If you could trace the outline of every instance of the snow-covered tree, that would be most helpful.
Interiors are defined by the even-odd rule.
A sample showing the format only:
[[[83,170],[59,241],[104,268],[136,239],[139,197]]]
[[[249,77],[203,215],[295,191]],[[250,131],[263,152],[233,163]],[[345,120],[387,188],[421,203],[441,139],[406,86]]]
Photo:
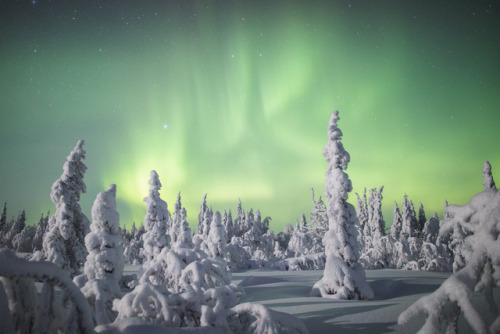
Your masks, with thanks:
[[[356,194],[357,198],[357,209],[358,207],[357,215],[359,223],[358,225],[358,242],[361,246],[361,250],[365,248],[365,237],[370,237],[371,233],[369,223],[369,217],[367,201],[366,193],[366,189],[365,187],[362,199],[357,192]]]
[[[431,218],[425,223],[422,233],[422,238],[424,242],[432,243],[435,244],[437,240],[439,233],[439,219],[436,212],[435,212]]]
[[[404,195],[404,199],[402,207],[402,218],[401,237],[406,240],[411,237],[418,237],[418,223],[412,202],[409,200],[407,195]]]
[[[17,236],[22,232],[26,225],[25,223],[26,221],[26,215],[24,210],[22,210],[18,215],[14,222],[10,227],[9,231],[5,234],[4,241],[7,248],[15,249],[18,248],[14,246],[13,242],[16,237]]]
[[[234,234],[233,231],[233,222],[231,210],[228,211],[228,213],[225,209],[223,212],[222,222],[226,232],[227,239],[230,241]]]
[[[131,238],[128,244],[124,248],[124,252],[125,262],[131,264],[136,264],[134,265],[142,264],[144,258],[143,249],[143,242],[142,237],[146,232],[143,224],[137,229],[134,222],[131,229]]]
[[[203,235],[205,230],[206,231],[208,232],[209,228],[206,227],[205,224],[210,224],[211,221],[206,222],[208,221],[205,220],[207,212],[208,212],[209,208],[207,205],[207,194],[205,194],[202,199],[202,203],[200,206],[200,211],[198,217],[197,235]]]
[[[84,141],[80,140],[68,157],[63,167],[63,173],[59,179],[54,182],[50,196],[52,201],[56,207],[56,211],[54,215],[50,217],[43,242],[43,258],[44,258],[56,264],[74,276],[78,274],[85,261],[85,259],[88,253],[85,247],[85,237],[89,230],[90,223],[88,219],[82,212],[79,203],[81,194],[86,192],[86,186],[83,180],[84,175],[87,168],[83,161],[86,153],[83,148]]]
[[[43,214],[42,214],[37,224],[34,237],[33,236],[32,250],[33,252],[40,251],[43,249],[43,240],[48,224],[49,217],[50,215],[50,210],[44,218]]]
[[[112,322],[116,318],[116,313],[112,310],[113,300],[122,296],[119,282],[121,281],[124,264],[122,237],[120,233],[119,219],[119,215],[116,209],[116,185],[112,184],[108,190],[99,193],[94,202],[92,209],[92,222],[90,226],[91,231],[85,238],[86,246],[89,253],[84,268],[84,274],[79,276],[75,277],[74,281],[88,300],[94,311],[94,318],[97,324],[104,324]]]
[[[244,236],[243,235],[246,231],[244,227],[245,223],[245,212],[242,207],[241,199],[239,199],[238,202],[237,209],[237,213],[236,217],[234,221],[233,228],[234,236],[240,237]]]
[[[309,218],[311,226],[316,229],[322,237],[328,229],[328,218],[326,205],[323,201],[320,195],[317,201],[315,198],[314,188],[311,188],[313,205],[314,205]]]
[[[227,238],[225,230],[222,221],[221,215],[219,211],[216,211],[213,216],[208,237],[206,242],[207,244],[209,257],[214,258],[219,258],[223,259],[226,255],[226,250]]]
[[[422,315],[427,319],[419,332],[426,333],[453,333],[458,331],[458,320],[461,313],[475,333],[500,333],[500,316],[493,297],[493,288],[500,287],[500,240],[498,236],[500,232],[500,192],[493,188],[486,188],[480,193],[474,196],[466,206],[450,205],[446,207],[445,218],[441,225],[440,235],[450,234],[457,230],[470,231],[463,239],[464,245],[462,254],[465,258],[464,267],[451,276],[434,292],[419,299],[399,316],[398,323],[403,326],[412,318]],[[489,305],[494,321],[487,323],[485,314],[476,309],[472,301],[474,291],[484,293],[486,301]],[[462,228],[456,228],[458,224]]]
[[[393,222],[390,230],[390,234],[395,240],[399,240],[400,238],[401,231],[402,227],[402,218],[397,202],[395,202],[393,214]]]
[[[495,183],[492,176],[491,167],[489,161],[485,161],[485,163],[483,165],[483,175],[484,179],[482,184],[484,185],[484,189],[487,190],[496,189]]]
[[[424,208],[422,203],[420,203],[418,215],[418,221],[417,228],[421,236],[421,234],[427,221]]]
[[[149,261],[159,254],[163,248],[170,248],[170,237],[167,233],[169,224],[171,218],[166,202],[160,198],[160,192],[162,185],[156,172],[153,169],[150,173],[150,178],[149,182],[150,188],[148,197],[144,198],[144,202],[147,204],[144,222],[146,233],[142,236],[144,244],[144,256],[146,261]]]
[[[378,190],[375,188],[371,189],[370,193],[369,204],[369,208],[368,212],[369,219],[368,223],[370,227],[370,235],[372,238],[372,240],[379,239],[385,235],[385,222],[383,218],[382,211],[382,192],[384,187],[382,185]]]
[[[171,244],[172,248],[190,248],[194,245],[192,243],[191,230],[186,220],[186,210],[182,207],[181,200],[181,196],[179,191],[177,198],[177,201],[175,205],[172,227],[170,235],[171,237]]]
[[[33,239],[35,235],[36,230],[35,227],[26,225],[21,232],[14,236],[13,240],[12,241],[12,248],[18,252],[23,253],[31,253],[33,245]]]
[[[311,295],[341,299],[373,299],[373,292],[367,282],[364,270],[359,261],[359,247],[357,241],[357,218],[355,208],[347,202],[348,194],[352,189],[351,182],[344,170],[346,170],[350,159],[349,153],[345,150],[341,141],[342,132],[336,124],[339,119],[338,111],[334,111],[330,120],[328,131],[328,142],[324,149],[324,155],[328,164],[325,180],[325,197],[327,201],[327,212],[329,220],[329,230],[325,233],[324,241],[326,256],[326,263],[323,278],[314,285]]]

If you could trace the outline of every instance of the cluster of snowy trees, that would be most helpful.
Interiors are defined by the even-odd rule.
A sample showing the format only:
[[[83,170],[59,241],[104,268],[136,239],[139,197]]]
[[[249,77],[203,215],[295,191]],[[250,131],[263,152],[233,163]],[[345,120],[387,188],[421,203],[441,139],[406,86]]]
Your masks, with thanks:
[[[308,333],[303,322],[289,315],[269,310],[261,305],[249,303],[240,304],[239,300],[244,293],[241,287],[231,283],[231,274],[224,259],[229,256],[225,246],[233,247],[233,242],[227,243],[226,235],[231,235],[235,245],[245,249],[244,239],[257,244],[256,238],[265,236],[268,230],[268,218],[261,222],[260,213],[245,213],[239,205],[237,219],[242,224],[231,225],[231,215],[214,213],[203,203],[200,215],[203,229],[192,237],[179,194],[172,219],[166,202],[160,198],[161,183],[156,172],[151,170],[149,196],[145,198],[146,212],[143,228],[127,233],[120,229],[118,213],[116,209],[116,185],[110,185],[109,189],[98,194],[92,207],[92,223],[83,213],[78,203],[80,196],[86,189],[83,179],[85,171],[83,141],[79,141],[63,166],[63,174],[52,186],[51,197],[57,212],[48,218],[42,243],[42,249],[34,252],[31,263],[18,258],[8,249],[0,249],[0,326],[8,332],[67,332],[82,333],[107,332],[154,331],[160,327],[203,327],[226,333],[242,332]],[[142,263],[138,276],[124,276],[125,253]],[[42,291],[38,293],[34,281],[42,283]],[[135,249],[134,243],[140,239],[142,246]],[[19,224],[25,224],[24,214]]]

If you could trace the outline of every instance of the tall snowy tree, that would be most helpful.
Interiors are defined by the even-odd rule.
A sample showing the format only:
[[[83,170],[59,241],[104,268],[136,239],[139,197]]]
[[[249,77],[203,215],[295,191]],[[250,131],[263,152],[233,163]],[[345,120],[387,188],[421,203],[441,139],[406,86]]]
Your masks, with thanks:
[[[231,210],[228,211],[228,213],[225,209],[223,212],[223,223],[226,233],[228,241],[230,241],[233,236],[233,222]]]
[[[26,221],[26,215],[24,210],[22,210],[18,215],[14,222],[10,227],[9,231],[5,234],[4,239],[6,240],[4,240],[6,247],[12,249],[16,250],[17,247],[14,246],[13,242],[17,235],[18,235],[22,232],[26,225],[25,223]]]
[[[33,252],[40,251],[43,249],[43,240],[48,224],[48,220],[50,215],[50,211],[49,211],[46,216],[42,214],[37,224],[34,237],[33,236],[32,250]]]
[[[421,234],[427,221],[423,205],[424,204],[420,203],[418,215],[418,221],[417,228],[420,234]]]
[[[418,237],[418,223],[412,202],[409,200],[407,195],[405,195],[402,207],[402,219],[401,236],[406,240],[411,237]]]
[[[181,200],[181,196],[179,191],[175,207],[172,226],[170,236],[171,234],[171,240],[172,248],[192,248],[193,244],[192,243],[191,230],[186,220],[186,210],[182,207]]]
[[[197,230],[197,234],[202,235],[204,230],[207,230],[204,225],[205,222],[204,221],[206,214],[206,213],[209,209],[207,205],[207,194],[206,194],[203,196],[202,203],[200,206],[200,212],[198,216],[198,223]],[[211,223],[209,222],[208,222],[209,224]]]
[[[219,258],[223,259],[226,255],[226,250],[227,238],[225,230],[222,221],[221,215],[219,211],[216,211],[213,216],[208,237],[207,242],[209,257],[215,258]]]
[[[90,223],[88,219],[82,212],[79,202],[81,194],[86,192],[86,186],[83,180],[84,175],[87,168],[83,161],[86,153],[83,148],[84,141],[80,140],[72,151],[68,156],[63,168],[63,173],[59,179],[55,181],[52,187],[50,196],[52,201],[56,207],[56,211],[54,215],[50,217],[43,242],[43,257],[59,266],[70,273],[71,277],[77,275],[84,263],[88,253],[85,247],[85,237],[89,230]]]
[[[112,309],[114,298],[121,298],[122,295],[119,283],[121,279],[124,266],[123,248],[122,237],[120,233],[119,219],[119,215],[116,209],[116,185],[112,184],[108,190],[99,193],[94,202],[92,209],[92,222],[90,226],[91,231],[85,238],[86,247],[89,253],[84,268],[84,275],[75,278],[76,282],[94,310],[94,318],[97,324],[104,324],[112,322],[117,315]]]
[[[359,240],[361,245],[364,246],[364,236],[371,236],[371,233],[368,222],[369,222],[369,218],[367,200],[366,193],[366,189],[365,187],[362,199],[357,192],[356,194],[357,198],[357,206],[358,210],[357,213],[359,224],[358,232],[359,232],[358,240]]]
[[[167,233],[168,229],[168,225],[171,218],[166,202],[160,198],[160,192],[162,185],[156,172],[153,169],[150,174],[149,186],[150,184],[149,196],[144,199],[147,205],[144,222],[146,233],[142,236],[144,244],[144,253],[146,261],[150,261],[161,252],[162,248],[170,248],[170,237]]]
[[[313,188],[311,188],[312,197],[313,205],[314,205],[309,217],[309,220],[312,227],[317,230],[319,234],[324,234],[328,227],[328,218],[326,206],[320,195],[317,201],[315,198],[315,193]]]
[[[484,179],[482,184],[484,185],[484,190],[495,190],[496,186],[492,176],[491,167],[490,163],[486,160],[483,165],[483,175]]]
[[[357,218],[355,208],[347,202],[348,194],[352,189],[351,182],[344,170],[346,170],[350,159],[349,153],[345,150],[341,141],[343,132],[336,126],[339,119],[338,111],[334,111],[331,117],[328,130],[328,142],[324,149],[324,155],[328,165],[325,178],[325,197],[327,201],[327,212],[329,220],[329,230],[325,233],[324,241],[326,256],[326,263],[323,278],[314,285],[311,295],[327,297],[338,299],[373,299],[373,292],[367,282],[364,269],[358,261],[359,257],[359,247],[357,241]]]
[[[369,218],[370,234],[373,239],[379,239],[385,235],[385,222],[383,218],[382,209],[382,192],[384,187],[382,185],[378,190],[375,188],[371,189],[370,193],[369,204]]]
[[[399,240],[400,238],[401,231],[402,227],[402,218],[397,202],[395,202],[394,205],[393,218],[393,222],[391,227],[390,234],[394,239]]]

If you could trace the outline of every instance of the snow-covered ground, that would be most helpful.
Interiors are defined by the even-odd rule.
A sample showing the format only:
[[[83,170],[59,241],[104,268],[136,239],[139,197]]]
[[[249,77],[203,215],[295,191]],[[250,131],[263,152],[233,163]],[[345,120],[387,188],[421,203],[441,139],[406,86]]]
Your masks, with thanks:
[[[419,298],[436,290],[450,274],[433,272],[396,270],[366,270],[367,279],[375,294],[374,300],[366,301],[343,301],[307,296],[315,282],[320,279],[323,271],[292,271],[254,270],[232,274],[232,283],[238,283],[245,288],[246,295],[241,302],[253,302],[262,304],[271,309],[291,314],[303,320],[310,333],[416,333],[423,323],[423,318],[411,320],[405,327],[397,326],[397,319],[400,313]],[[478,294],[474,300],[481,314],[490,324],[493,320],[493,316],[482,297]],[[459,323],[459,333],[474,333],[467,323],[461,319]],[[500,302],[500,289],[496,289],[495,294],[495,301]]]

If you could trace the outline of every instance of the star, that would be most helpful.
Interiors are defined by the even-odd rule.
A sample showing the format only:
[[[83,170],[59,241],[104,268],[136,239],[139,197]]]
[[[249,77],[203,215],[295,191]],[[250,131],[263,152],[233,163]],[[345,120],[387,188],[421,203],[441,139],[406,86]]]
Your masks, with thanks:
[[[167,129],[168,127],[167,123],[166,125],[165,123],[163,126],[164,129]]]

